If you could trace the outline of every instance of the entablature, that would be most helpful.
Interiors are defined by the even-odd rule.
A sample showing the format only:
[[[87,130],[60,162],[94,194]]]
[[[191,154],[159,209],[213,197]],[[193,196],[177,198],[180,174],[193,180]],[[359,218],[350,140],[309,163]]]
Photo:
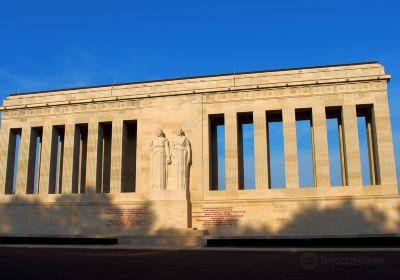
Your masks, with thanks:
[[[211,94],[219,92],[261,89],[260,88],[270,89],[286,87],[308,87],[318,85],[330,85],[348,83],[362,83],[364,82],[382,80],[386,82],[390,79],[390,75],[384,73],[384,69],[379,63],[366,63],[341,66],[334,66],[319,68],[303,68],[291,70],[271,71],[204,77],[185,78],[173,80],[160,81],[114,85],[92,87],[76,89],[70,89],[11,95],[4,100],[4,104],[0,109],[1,110],[27,108],[32,107],[55,106],[62,106],[72,104],[82,104],[96,102],[111,102],[121,100],[127,100],[149,98],[164,96],[189,95],[194,93],[199,94]]]

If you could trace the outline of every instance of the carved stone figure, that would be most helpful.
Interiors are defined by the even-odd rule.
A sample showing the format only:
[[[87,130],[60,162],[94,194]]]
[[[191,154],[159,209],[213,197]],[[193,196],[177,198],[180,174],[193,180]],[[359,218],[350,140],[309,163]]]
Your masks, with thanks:
[[[172,141],[172,157],[174,173],[178,190],[185,190],[188,188],[189,180],[189,171],[191,163],[191,149],[190,142],[184,134],[181,128],[177,128],[176,133],[177,137]]]
[[[164,136],[164,132],[160,129],[156,129],[156,138],[153,139],[150,144],[150,149],[151,171],[151,182],[153,190],[165,190],[167,185],[167,165],[171,163],[169,144],[168,140]]]

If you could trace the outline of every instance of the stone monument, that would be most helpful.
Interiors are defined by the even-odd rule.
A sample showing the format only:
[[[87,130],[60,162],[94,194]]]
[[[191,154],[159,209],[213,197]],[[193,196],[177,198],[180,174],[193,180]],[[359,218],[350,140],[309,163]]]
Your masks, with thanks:
[[[368,62],[194,77],[11,94],[4,101],[1,107],[0,152],[0,236],[58,236],[113,237],[135,242],[152,242],[162,235],[166,244],[200,244],[205,231],[209,234],[207,238],[223,238],[246,235],[268,237],[312,238],[324,236],[345,237],[394,235],[400,233],[400,208],[387,91],[390,76],[378,62]],[[304,186],[301,181],[302,162],[298,148],[300,144],[296,131],[298,121],[308,121],[312,182]],[[277,162],[273,156],[274,134],[270,131],[275,124],[281,129],[282,163],[278,173],[283,174],[282,186],[275,186],[273,178]],[[328,122],[335,124],[337,166],[332,168],[329,154]],[[360,146],[365,143],[369,161],[361,162]],[[332,183],[332,169],[340,172],[338,185]],[[251,127],[251,142],[245,141],[245,127]],[[254,150],[253,157],[246,156],[245,151],[250,142]],[[363,119],[363,134],[358,134],[359,118]],[[361,175],[369,173],[367,180]],[[249,185],[248,176],[254,184]]]

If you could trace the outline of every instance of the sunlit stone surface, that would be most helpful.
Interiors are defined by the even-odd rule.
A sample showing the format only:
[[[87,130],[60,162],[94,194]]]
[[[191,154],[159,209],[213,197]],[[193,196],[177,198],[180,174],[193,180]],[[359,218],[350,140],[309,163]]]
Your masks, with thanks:
[[[127,243],[135,244],[149,236],[167,236],[167,244],[201,245],[202,234],[227,236],[233,235],[288,236],[355,236],[399,233],[400,201],[398,194],[387,94],[387,83],[390,77],[379,63],[365,63],[209,76],[9,95],[3,102],[0,138],[0,236],[118,236]],[[295,135],[297,120],[309,120],[312,140],[313,182],[307,189],[299,186],[298,140]],[[284,188],[271,188],[271,167],[276,161],[270,157],[268,127],[270,121],[283,123],[284,171]],[[340,149],[341,186],[331,186],[326,118],[337,118]],[[254,125],[254,190],[245,185],[243,171],[248,163],[244,158],[241,123]],[[357,117],[365,117],[370,183],[363,186]],[[222,171],[218,166],[217,145],[225,148],[224,180],[217,183]],[[224,126],[224,143],[217,144],[217,125]]]

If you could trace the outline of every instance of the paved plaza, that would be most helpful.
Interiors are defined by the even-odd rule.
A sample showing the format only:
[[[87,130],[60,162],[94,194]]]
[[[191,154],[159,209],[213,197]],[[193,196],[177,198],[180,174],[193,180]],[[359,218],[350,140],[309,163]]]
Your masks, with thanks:
[[[264,251],[258,250],[246,251],[242,249],[232,250],[127,250],[101,249],[30,248],[29,248],[0,248],[0,269],[2,273],[2,279],[288,279],[292,278],[301,279],[400,279],[400,251],[329,251],[304,252],[300,251]]]

